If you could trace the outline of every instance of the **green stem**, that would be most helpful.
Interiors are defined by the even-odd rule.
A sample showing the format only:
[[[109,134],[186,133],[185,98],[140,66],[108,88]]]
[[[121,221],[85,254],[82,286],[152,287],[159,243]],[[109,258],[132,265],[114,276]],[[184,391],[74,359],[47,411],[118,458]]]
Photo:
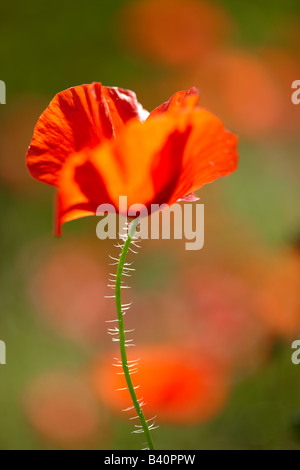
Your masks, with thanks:
[[[155,450],[154,445],[148,425],[141,407],[136,395],[132,381],[128,364],[126,348],[126,343],[124,322],[122,309],[121,292],[121,285],[123,272],[127,254],[140,220],[137,218],[130,224],[128,232],[128,236],[124,244],[119,261],[118,266],[116,280],[115,295],[118,321],[119,335],[121,359],[123,370],[134,407],[136,411],[146,437],[149,448],[149,450]]]

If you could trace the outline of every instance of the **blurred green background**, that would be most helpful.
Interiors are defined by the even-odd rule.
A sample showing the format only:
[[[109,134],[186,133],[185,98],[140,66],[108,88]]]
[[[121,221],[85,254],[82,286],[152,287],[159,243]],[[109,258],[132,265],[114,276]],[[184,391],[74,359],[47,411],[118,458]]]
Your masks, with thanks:
[[[137,347],[168,345],[178,351],[192,348],[196,357],[206,357],[226,373],[226,393],[218,377],[214,386],[223,391],[221,403],[206,416],[201,410],[211,408],[210,398],[197,392],[195,400],[195,422],[183,417],[190,396],[182,397],[180,402],[166,404],[156,388],[147,391],[154,396],[160,427],[153,435],[158,449],[298,449],[300,445],[300,367],[291,362],[291,341],[297,338],[300,327],[299,184],[299,126],[300,108],[291,103],[291,83],[300,78],[300,5],[297,0],[253,2],[232,0],[208,2],[193,0],[122,0],[44,3],[30,0],[24,3],[0,2],[0,79],[5,81],[7,89],[6,105],[0,105],[0,201],[2,218],[0,228],[0,340],[6,341],[8,365],[0,365],[0,449],[45,449],[68,448],[132,449],[141,447],[143,438],[131,434],[132,424],[105,395],[116,393],[108,388],[100,393],[90,376],[102,376],[102,366],[94,368],[94,363],[115,354],[106,330],[105,320],[113,315],[114,308],[104,297],[107,285],[109,254],[117,253],[112,242],[101,242],[95,237],[96,219],[80,220],[66,226],[62,239],[53,239],[53,190],[31,179],[25,167],[25,155],[38,117],[56,93],[71,86],[99,81],[105,85],[133,89],[146,109],[152,110],[177,91],[195,86],[200,90],[203,104],[221,117],[240,137],[240,169],[233,175],[198,192],[206,212],[206,246],[201,252],[185,252],[183,241],[145,241],[138,256],[130,296],[135,301],[126,321],[136,327],[135,338]],[[174,415],[172,422],[164,418],[164,406],[170,406]]]

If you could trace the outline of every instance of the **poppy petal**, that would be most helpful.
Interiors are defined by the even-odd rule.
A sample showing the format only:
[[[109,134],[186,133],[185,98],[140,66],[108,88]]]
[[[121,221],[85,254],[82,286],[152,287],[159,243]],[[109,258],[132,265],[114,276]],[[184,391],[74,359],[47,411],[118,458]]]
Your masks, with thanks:
[[[168,202],[169,206],[186,195],[192,193],[200,188],[204,185],[210,183],[220,177],[228,175],[237,169],[238,161],[238,154],[237,149],[238,139],[233,133],[225,129],[221,121],[212,114],[204,109],[199,108],[195,111],[181,115],[182,126],[189,125],[192,129],[184,150],[180,175],[177,182],[176,188]]]
[[[148,209],[151,204],[172,204],[204,185],[235,170],[237,165],[237,138],[224,128],[220,120],[204,109],[197,108],[195,111],[187,110],[181,113],[166,112],[148,120],[143,124],[136,120],[130,121],[119,135],[117,140],[111,140],[87,152],[83,151],[66,163],[59,186],[60,210],[59,220],[61,224],[76,217],[78,208],[86,209],[87,215],[96,213],[97,207],[103,203],[110,203],[116,208],[117,212],[122,211],[119,205],[119,196],[127,196],[127,209],[133,204],[144,204]]]
[[[112,87],[104,87],[99,83],[94,83],[90,85],[84,85],[71,88],[56,95],[48,107],[41,116],[35,128],[33,139],[27,153],[27,167],[34,178],[52,185],[57,185],[61,168],[69,157],[85,148],[93,148],[104,140],[115,136],[129,119],[135,118],[142,119],[146,116],[143,108],[138,102],[134,92]]]
[[[156,116],[161,113],[164,113],[168,111],[179,111],[188,107],[192,108],[196,107],[199,101],[199,92],[194,86],[192,88],[186,91],[181,91],[176,93],[166,102],[161,105],[151,112],[149,118]]]
[[[185,196],[179,199],[178,198],[178,202],[195,202],[201,199],[194,193],[190,193]]]
[[[59,186],[59,226],[66,222],[82,216],[78,211],[84,209],[87,215],[95,214],[98,206],[102,204],[112,204],[118,212],[126,212],[132,204],[140,204],[147,205],[156,199],[157,203],[164,203],[171,195],[178,179],[180,170],[182,150],[182,141],[171,120],[164,116],[157,119],[147,121],[143,124],[137,120],[131,120],[119,135],[118,139],[105,142],[93,150],[83,151],[74,156],[66,162],[62,171]],[[128,196],[127,207],[122,210],[119,206],[119,196]],[[168,182],[161,178],[162,172],[167,172]],[[161,163],[163,153],[167,156],[164,167]]]

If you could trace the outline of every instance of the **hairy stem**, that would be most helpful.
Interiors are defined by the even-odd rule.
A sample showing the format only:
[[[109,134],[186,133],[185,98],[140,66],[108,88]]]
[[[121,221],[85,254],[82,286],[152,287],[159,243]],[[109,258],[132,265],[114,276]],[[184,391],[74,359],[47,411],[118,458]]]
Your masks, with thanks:
[[[116,279],[115,296],[118,320],[121,360],[124,373],[133,404],[136,411],[146,437],[149,448],[149,450],[154,450],[154,446],[149,427],[135,392],[130,373],[127,356],[126,347],[126,343],[124,321],[122,309],[121,292],[121,285],[123,272],[127,254],[139,223],[139,219],[135,219],[129,227],[127,238],[122,249],[121,255],[119,260]]]

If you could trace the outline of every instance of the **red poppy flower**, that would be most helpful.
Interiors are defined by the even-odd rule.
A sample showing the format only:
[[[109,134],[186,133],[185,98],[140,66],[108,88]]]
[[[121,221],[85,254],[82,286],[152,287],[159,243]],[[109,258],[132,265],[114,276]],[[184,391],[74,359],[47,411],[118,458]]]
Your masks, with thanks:
[[[228,399],[230,388],[230,374],[227,368],[205,353],[195,354],[195,351],[180,347],[174,343],[167,345],[158,345],[145,347],[141,350],[136,351],[129,356],[133,361],[137,358],[142,358],[134,369],[138,371],[132,375],[133,384],[138,388],[138,397],[146,404],[145,411],[148,417],[159,415],[159,422],[179,424],[194,424],[209,421],[221,412],[224,408]],[[100,399],[113,410],[118,412],[122,409],[126,409],[132,406],[129,393],[126,387],[124,375],[119,372],[119,368],[111,366],[111,355],[96,365],[92,376],[95,390]]]
[[[284,252],[270,265],[269,270],[259,292],[257,311],[260,317],[270,329],[274,333],[289,340],[297,338],[299,334],[300,324],[300,254],[298,250],[293,249]]]
[[[232,21],[223,7],[215,3],[198,0],[134,0],[126,3],[120,13],[118,24],[121,33],[122,47],[124,43],[143,57],[162,62],[164,66],[168,65],[175,66],[193,66],[207,56],[212,53],[227,41],[227,37],[232,25]]]
[[[89,448],[92,446],[101,439],[103,447],[107,446],[107,436],[109,436],[109,430],[104,412],[99,413],[99,406],[89,386],[84,377],[62,370],[58,370],[45,373],[39,376],[30,383],[25,390],[22,399],[24,412],[33,429],[50,443],[51,447],[72,449],[72,450]]]
[[[112,204],[118,212],[125,212],[119,208],[119,196],[127,196],[128,208],[133,204],[141,204],[149,208],[151,204],[172,204],[188,195],[197,189],[221,176],[227,175],[237,168],[237,138],[230,132],[226,130],[220,120],[207,111],[197,106],[199,95],[195,88],[177,93],[167,102],[157,108],[149,116],[138,102],[134,92],[117,88],[104,87],[99,83],[71,88],[58,94],[43,114],[37,124],[32,142],[27,153],[27,165],[32,175],[39,180],[58,187],[58,209],[57,213],[58,231],[63,223],[87,215],[95,215],[99,205],[105,203]]]

